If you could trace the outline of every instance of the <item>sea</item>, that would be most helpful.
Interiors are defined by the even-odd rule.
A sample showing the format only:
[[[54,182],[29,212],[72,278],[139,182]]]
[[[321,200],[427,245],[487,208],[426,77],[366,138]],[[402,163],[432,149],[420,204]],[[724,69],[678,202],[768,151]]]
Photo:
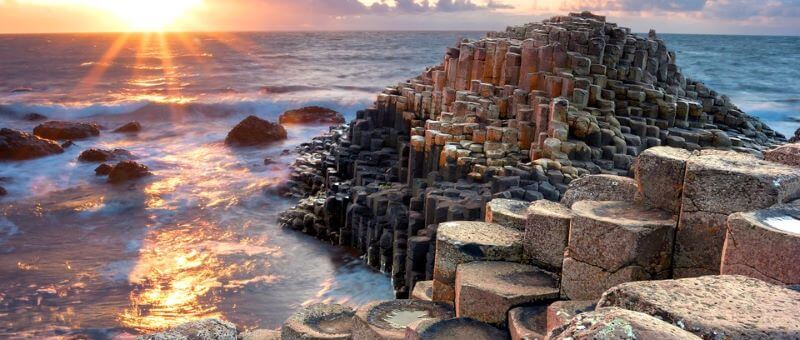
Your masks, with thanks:
[[[299,307],[318,302],[336,302],[353,306],[394,297],[389,277],[364,265],[355,253],[277,226],[276,215],[297,201],[279,196],[275,189],[287,180],[297,145],[328,130],[325,126],[288,126],[288,140],[260,148],[230,149],[222,143],[228,131],[248,114],[274,121],[285,110],[311,105],[330,107],[353,119],[357,111],[370,105],[381,88],[412,78],[429,66],[440,63],[445,49],[462,38],[479,39],[481,32],[269,32],[261,33],[179,33],[0,35],[0,126],[29,131],[38,123],[23,119],[31,112],[56,120],[91,121],[110,129],[135,120],[144,127],[137,135],[120,135],[104,130],[98,138],[77,141],[62,154],[28,161],[0,163],[0,183],[9,193],[0,199],[0,337],[125,338],[204,318],[217,317],[236,323],[241,329],[276,328]],[[787,136],[800,126],[800,37],[689,35],[663,34],[685,74],[730,97],[738,106]],[[96,165],[76,161],[82,149],[93,148],[129,150],[155,174],[148,179],[124,185],[111,185],[93,173]],[[266,165],[265,157],[278,162]]]

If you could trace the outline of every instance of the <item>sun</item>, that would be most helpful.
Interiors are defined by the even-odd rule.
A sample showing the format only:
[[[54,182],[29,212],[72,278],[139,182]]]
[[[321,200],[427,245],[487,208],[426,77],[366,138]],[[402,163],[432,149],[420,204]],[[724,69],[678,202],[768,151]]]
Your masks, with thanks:
[[[192,10],[197,8],[202,4],[202,0],[104,0],[96,3],[117,16],[124,21],[130,30],[143,31],[159,31],[167,29],[177,21],[185,18]]]

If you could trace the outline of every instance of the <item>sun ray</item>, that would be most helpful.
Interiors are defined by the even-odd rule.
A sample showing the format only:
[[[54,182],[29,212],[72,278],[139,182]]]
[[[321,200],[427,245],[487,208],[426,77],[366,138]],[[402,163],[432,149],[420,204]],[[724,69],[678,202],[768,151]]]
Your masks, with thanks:
[[[91,90],[97,82],[105,73],[112,64],[121,50],[126,44],[129,39],[130,35],[129,33],[124,33],[115,39],[115,40],[98,61],[94,65],[88,74],[76,85],[76,90]]]

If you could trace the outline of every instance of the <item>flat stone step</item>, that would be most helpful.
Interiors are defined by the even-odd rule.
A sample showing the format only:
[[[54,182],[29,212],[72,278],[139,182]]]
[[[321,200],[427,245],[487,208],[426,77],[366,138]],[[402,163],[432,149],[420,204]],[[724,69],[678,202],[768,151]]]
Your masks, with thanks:
[[[241,340],[281,340],[281,331],[275,330],[269,330],[259,329],[240,333],[239,338]]]
[[[572,210],[575,215],[572,220],[568,245],[568,255],[563,263],[562,292],[565,297],[576,300],[586,300],[597,299],[606,290],[620,283],[632,281],[668,278],[670,274],[671,254],[676,220],[672,214],[661,210],[641,207],[630,202],[598,201],[583,201],[575,203]]]
[[[547,339],[648,339],[673,340],[700,339],[700,338],[680,328],[643,313],[617,308],[602,308],[595,311],[579,314],[567,323],[555,329],[549,333]]]
[[[415,300],[391,300],[387,301],[378,301],[364,305],[357,310],[353,319],[352,340],[390,339],[404,339],[406,328],[411,323],[424,319],[430,319],[439,320],[453,318],[455,314],[452,307],[445,303]]]
[[[547,307],[546,316],[546,331],[548,332],[567,323],[578,314],[587,312],[594,311],[597,301],[595,300],[568,300],[566,301],[558,301],[551,304]]]
[[[559,294],[559,288],[558,281],[553,275],[535,267],[518,263],[491,261],[480,261],[462,264],[458,266],[456,285],[456,297],[455,304],[457,317],[468,317],[501,327],[507,325],[507,313],[512,307],[530,303],[541,302],[558,298]]]
[[[469,318],[453,318],[444,320],[422,320],[409,325],[406,334],[405,340],[460,340],[464,339],[477,340],[501,340],[510,338],[508,333],[485,323]]]
[[[765,160],[777,163],[779,163],[796,167],[800,167],[800,143],[792,143],[790,144],[786,144],[776,148],[768,151],[764,153]]]
[[[203,319],[178,325],[163,332],[147,335],[138,336],[136,340],[160,340],[183,339],[212,340],[237,340],[238,331],[235,325],[229,322],[216,319]]]
[[[572,211],[562,204],[546,200],[540,200],[532,203],[527,210],[527,223],[525,231],[523,246],[526,259],[543,268],[559,272],[561,271],[565,251],[568,242],[570,225],[573,215]]]
[[[643,204],[679,214],[686,164],[691,154],[688,150],[678,148],[658,146],[645,150],[638,158],[635,168],[635,178],[637,185],[636,201]]]
[[[529,205],[529,203],[523,201],[507,199],[494,199],[486,204],[486,213],[485,222],[490,223],[494,223],[521,230],[524,230],[526,225],[526,211]]]
[[[508,313],[508,328],[512,340],[523,340],[544,339],[547,332],[546,327],[547,309],[547,305],[539,305],[535,306],[517,307],[511,309]]]
[[[293,314],[284,324],[282,328],[281,335],[282,339],[350,339],[353,323],[352,319],[355,313],[352,308],[343,305],[335,304],[313,304]]]
[[[800,309],[800,292],[745,276],[725,275],[672,280],[636,282],[622,284],[607,291],[599,302],[597,307],[618,307],[658,316],[663,320],[707,339],[725,338],[730,339],[800,339],[800,319],[797,314]]]
[[[431,280],[429,281],[419,281],[416,283],[411,295],[411,299],[415,300],[428,301],[432,301],[433,281]]]
[[[455,287],[456,271],[459,264],[476,261],[520,261],[522,257],[522,248],[523,231],[491,223],[459,221],[442,223],[438,226],[433,278],[433,300],[453,302],[455,298]]]
[[[598,201],[633,201],[637,190],[636,183],[632,178],[612,175],[588,175],[570,182],[569,187],[561,199],[561,203],[568,207],[579,201],[589,200]]]
[[[728,219],[728,228],[722,256],[721,269],[721,274],[738,274],[757,278],[770,283],[782,285],[800,285],[800,204],[797,205],[781,205],[766,209],[752,212],[731,214]]]

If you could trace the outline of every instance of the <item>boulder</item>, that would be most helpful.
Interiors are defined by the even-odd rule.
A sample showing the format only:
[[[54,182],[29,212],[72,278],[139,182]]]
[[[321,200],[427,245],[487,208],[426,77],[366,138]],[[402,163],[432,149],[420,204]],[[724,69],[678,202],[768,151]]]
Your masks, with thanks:
[[[43,139],[21,131],[4,128],[0,130],[0,160],[25,160],[37,158],[55,154],[63,153],[63,148],[56,143],[47,139]]]
[[[438,320],[427,319],[415,322],[408,326],[405,335],[405,340],[459,340],[463,339],[480,340],[501,340],[509,338],[508,333],[482,322],[468,318],[452,318],[454,319]]]
[[[602,308],[595,311],[579,314],[567,323],[553,330],[548,334],[547,339],[648,339],[673,340],[700,339],[696,335],[646,314],[618,308]]]
[[[558,301],[551,304],[547,307],[546,316],[546,331],[549,332],[567,323],[577,315],[583,313],[593,311],[597,303],[595,300],[568,300],[566,301]]]
[[[521,230],[525,230],[526,220],[526,210],[529,204],[523,201],[507,199],[494,199],[486,204],[486,214],[485,221],[488,223],[494,223]]]
[[[480,261],[462,264],[458,266],[456,281],[456,297],[455,301],[456,313],[457,317],[467,317],[502,327],[506,325],[508,311],[515,306],[552,300],[558,298],[559,294],[558,280],[553,275],[535,267],[518,263],[489,261]]]
[[[508,313],[508,327],[512,340],[528,340],[543,339],[546,334],[546,311],[547,307],[543,305],[538,305],[534,306],[514,307]]]
[[[91,123],[60,121],[48,121],[35,127],[33,131],[34,135],[44,138],[54,140],[75,140],[84,139],[100,135],[99,127],[97,124]]]
[[[137,337],[138,340],[175,340],[182,339],[205,340],[237,340],[238,333],[235,325],[228,322],[216,319],[206,319],[195,321],[182,324],[163,332],[149,335],[145,335]]]
[[[683,190],[680,219],[676,233],[673,269],[673,275],[677,278],[690,277],[713,274],[719,274],[722,249],[727,228],[727,217],[733,213],[762,209],[800,197],[800,171],[793,167],[758,159],[748,154],[708,150],[704,150],[689,158],[687,164]]]
[[[428,281],[420,281],[416,282],[412,291],[411,299],[417,300],[428,301],[432,301],[433,280]]]
[[[634,201],[636,190],[636,182],[631,178],[612,175],[588,175],[580,178],[569,183],[569,187],[561,199],[561,203],[570,208],[576,202],[585,200],[600,201]]]
[[[598,303],[598,307],[617,307],[652,315],[706,339],[793,339],[800,338],[800,320],[797,316],[797,312],[800,308],[800,292],[744,276],[724,275],[672,280],[633,282],[619,285],[606,292]]]
[[[295,313],[284,323],[281,333],[281,338],[285,340],[320,339],[350,339],[353,322],[354,311],[349,307],[337,304],[313,304]]]
[[[255,330],[244,332],[239,335],[239,340],[281,340],[281,331],[275,330],[270,330],[259,329]]]
[[[114,130],[112,131],[115,133],[134,133],[139,132],[143,129],[140,123],[136,121],[132,121],[121,126]]]
[[[311,106],[287,111],[280,115],[279,120],[279,124],[326,124],[328,125],[341,124],[345,123],[345,119],[343,115],[333,110],[327,108],[316,106]]]
[[[96,168],[95,169],[95,174],[98,176],[106,176],[110,174],[113,168],[111,165],[104,163],[100,165]]]
[[[6,189],[4,187],[0,186],[0,196],[6,196],[8,193]]]
[[[800,227],[800,206],[784,205],[778,205],[767,209],[743,213],[736,213],[729,216],[727,232],[722,254],[721,269],[721,274],[738,274],[757,278],[770,283],[782,285],[800,285]]]
[[[108,182],[116,184],[145,177],[151,175],[148,168],[145,166],[136,162],[127,160],[128,161],[121,161],[113,167],[109,173]]]
[[[677,214],[680,210],[681,198],[685,173],[686,163],[691,153],[684,149],[668,147],[654,147],[644,151],[638,158],[635,167],[635,177],[637,188],[636,201],[649,206],[661,209]]]
[[[407,326],[416,321],[424,319],[444,320],[454,317],[453,308],[446,303],[414,300],[392,300],[388,301],[377,301],[364,305],[357,310],[353,319],[352,340],[393,339],[404,339]]]
[[[225,144],[232,146],[251,146],[262,145],[286,139],[287,137],[287,132],[281,125],[272,123],[254,116],[248,116],[231,130],[226,137]]]
[[[629,202],[600,201],[582,201],[574,204],[572,209],[574,214],[571,225],[566,258],[563,264],[562,291],[564,296],[574,300],[584,300],[597,299],[606,289],[623,282],[647,279],[661,279],[669,277],[671,261],[670,254],[673,247],[673,238],[676,222],[675,218],[671,213],[651,208],[645,208]]]
[[[796,167],[800,167],[800,142],[796,143],[786,144],[771,150],[765,152],[764,154],[765,160],[777,163],[779,163]]]
[[[527,211],[527,224],[525,230],[523,245],[525,258],[545,269],[556,271],[561,271],[565,248],[568,242],[570,225],[573,215],[572,211],[561,203],[544,200],[532,202]]]
[[[122,149],[107,150],[92,148],[82,152],[79,156],[78,160],[82,162],[105,162],[116,159],[132,159],[133,155],[129,151]]]
[[[433,300],[453,302],[455,298],[455,286],[457,266],[463,263],[478,261],[518,261],[522,259],[522,243],[523,233],[519,230],[491,223],[459,221],[441,223],[438,228],[433,273]]]
[[[38,113],[31,112],[26,114],[22,116],[22,120],[33,122],[36,121],[40,121],[48,119],[48,117]]]

